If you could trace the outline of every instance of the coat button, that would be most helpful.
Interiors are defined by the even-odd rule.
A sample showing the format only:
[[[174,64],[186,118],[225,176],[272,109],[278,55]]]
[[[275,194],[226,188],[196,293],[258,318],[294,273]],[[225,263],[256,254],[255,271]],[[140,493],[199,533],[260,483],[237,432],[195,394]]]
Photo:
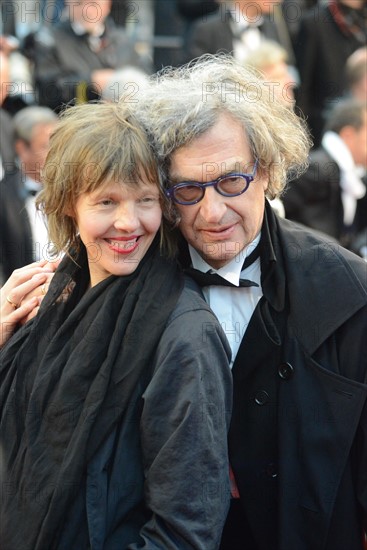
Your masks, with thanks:
[[[267,464],[266,467],[265,471],[268,477],[275,478],[279,475],[278,474],[277,466],[274,462]]]
[[[256,404],[260,406],[262,406],[266,404],[269,400],[269,395],[265,390],[261,390],[257,392],[254,398]]]
[[[286,362],[279,364],[278,371],[278,373],[280,377],[284,380],[288,380],[293,376],[294,372],[294,368],[290,363]]]

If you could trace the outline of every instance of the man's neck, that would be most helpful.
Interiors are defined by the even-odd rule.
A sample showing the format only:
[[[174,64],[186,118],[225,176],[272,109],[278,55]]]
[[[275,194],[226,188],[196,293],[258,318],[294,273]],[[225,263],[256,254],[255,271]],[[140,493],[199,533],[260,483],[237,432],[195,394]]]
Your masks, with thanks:
[[[208,261],[199,254],[199,252],[190,245],[188,246],[191,259],[192,266],[196,269],[205,273],[209,271],[214,271],[233,284],[238,285],[238,283],[245,259],[254,251],[260,240],[262,234],[260,234],[248,245],[224,265],[219,268],[215,268],[208,263]]]

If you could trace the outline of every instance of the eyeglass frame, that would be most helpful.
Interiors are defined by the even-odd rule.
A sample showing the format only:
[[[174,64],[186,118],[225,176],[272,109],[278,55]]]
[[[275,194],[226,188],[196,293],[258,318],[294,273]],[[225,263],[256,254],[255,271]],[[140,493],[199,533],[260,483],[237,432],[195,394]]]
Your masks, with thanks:
[[[177,204],[188,206],[199,203],[204,197],[206,187],[214,186],[215,190],[222,196],[227,197],[232,197],[239,196],[247,191],[250,184],[255,178],[259,162],[258,159],[255,159],[252,174],[236,173],[232,173],[220,176],[216,179],[212,181],[203,183],[199,182],[180,182],[164,190],[166,197],[167,197]],[[220,182],[229,177],[240,177],[245,180],[246,184],[243,190],[238,193],[230,194],[223,193],[218,189],[218,185]],[[181,202],[174,197],[174,191],[182,187],[188,187],[193,186],[203,191],[202,196],[198,199],[188,202]]]

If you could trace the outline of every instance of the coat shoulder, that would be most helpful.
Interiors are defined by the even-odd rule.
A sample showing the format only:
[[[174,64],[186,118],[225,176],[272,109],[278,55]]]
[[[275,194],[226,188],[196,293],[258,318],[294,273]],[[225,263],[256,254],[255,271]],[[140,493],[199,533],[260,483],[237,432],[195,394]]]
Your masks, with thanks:
[[[323,272],[326,281],[328,274],[328,266],[333,263],[333,267],[338,267],[347,270],[353,280],[357,281],[366,293],[367,287],[367,265],[365,261],[356,254],[342,247],[336,240],[329,236],[320,232],[310,229],[301,224],[285,219],[279,219],[279,232],[281,240],[283,244],[283,249],[289,267],[293,262],[293,268],[300,270],[300,277],[305,271],[305,267],[309,268],[313,265],[318,264],[318,275]],[[292,261],[292,257],[297,253],[297,261]],[[313,274],[307,271],[308,278]]]

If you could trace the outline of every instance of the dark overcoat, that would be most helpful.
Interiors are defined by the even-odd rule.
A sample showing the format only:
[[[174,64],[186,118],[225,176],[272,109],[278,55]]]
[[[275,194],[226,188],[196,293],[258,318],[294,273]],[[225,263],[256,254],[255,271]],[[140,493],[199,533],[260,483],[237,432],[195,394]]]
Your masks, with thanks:
[[[267,281],[262,281],[264,293],[259,305],[265,314],[262,320],[272,354],[267,353],[264,338],[247,338],[251,325],[251,320],[233,367],[234,385],[234,405],[230,437],[230,459],[248,521],[259,549],[286,550],[362,550],[362,525],[367,526],[367,270],[367,264],[353,253],[288,220],[279,219],[268,209],[274,228],[268,255],[275,264],[270,292],[265,291]],[[264,441],[269,440],[270,454],[275,450],[275,464],[262,463],[255,451]],[[270,368],[261,381],[261,385],[252,384],[248,369],[253,367],[257,381],[268,364]],[[267,385],[276,387],[274,404]],[[249,409],[253,426],[248,425]],[[273,407],[273,415],[263,415]]]
[[[14,168],[12,171],[8,171],[0,183],[0,262],[4,281],[8,278],[14,270],[34,261],[34,252],[32,232],[28,214],[25,206],[27,194],[24,185],[24,176],[19,170]]]

